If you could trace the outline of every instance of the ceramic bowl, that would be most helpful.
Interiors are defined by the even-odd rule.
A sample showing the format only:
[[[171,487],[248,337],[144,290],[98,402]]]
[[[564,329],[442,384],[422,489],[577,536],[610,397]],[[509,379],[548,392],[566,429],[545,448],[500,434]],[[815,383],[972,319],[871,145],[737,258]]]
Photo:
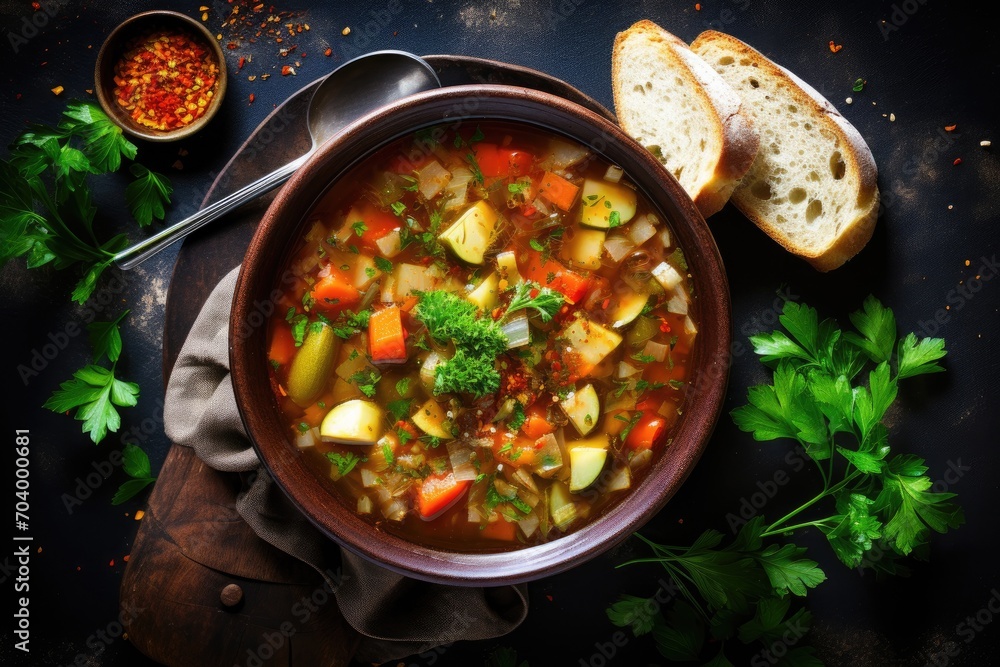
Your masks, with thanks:
[[[564,98],[524,88],[484,84],[443,88],[406,98],[360,119],[323,146],[284,186],[265,214],[246,253],[235,292],[230,327],[230,361],[235,394],[244,424],[264,465],[281,488],[308,519],[340,545],[390,569],[425,580],[458,585],[495,585],[522,582],[558,573],[594,557],[624,540],[658,512],[680,488],[703,452],[720,413],[726,390],[731,336],[729,288],[720,255],[706,223],[678,183],[651,154],[610,121]],[[512,553],[468,553],[432,548],[381,530],[357,515],[353,506],[328,489],[290,441],[269,381],[264,306],[272,302],[279,276],[313,206],[333,182],[380,147],[421,127],[465,121],[492,119],[519,122],[580,141],[622,168],[672,226],[687,259],[694,282],[693,308],[699,328],[684,411],[674,431],[673,441],[628,496],[580,529],[537,546],[524,547]]]
[[[99,51],[95,68],[95,90],[100,105],[104,111],[119,127],[132,136],[155,142],[166,142],[179,140],[190,136],[206,126],[219,110],[227,88],[227,75],[225,55],[215,36],[196,20],[184,14],[165,10],[155,10],[137,14],[127,19],[110,33]],[[159,130],[137,123],[115,99],[115,68],[123,54],[129,40],[146,32],[159,29],[183,31],[204,42],[218,64],[218,74],[212,99],[208,104],[203,115],[187,125],[173,130]]]

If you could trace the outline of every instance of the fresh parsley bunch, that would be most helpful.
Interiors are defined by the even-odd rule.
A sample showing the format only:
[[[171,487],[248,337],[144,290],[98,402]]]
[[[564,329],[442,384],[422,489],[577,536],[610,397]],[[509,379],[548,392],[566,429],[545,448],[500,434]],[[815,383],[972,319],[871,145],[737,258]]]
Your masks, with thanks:
[[[134,160],[138,149],[95,104],[75,101],[68,104],[57,126],[33,125],[13,141],[8,161],[0,161],[0,266],[15,257],[25,257],[29,269],[51,264],[58,269],[80,266],[84,274],[72,292],[72,300],[82,304],[90,297],[103,270],[111,264],[114,255],[128,244],[122,233],[102,242],[94,230],[96,210],[87,183],[88,176],[116,172],[124,159]],[[165,177],[133,162],[129,171],[137,178],[126,187],[125,198],[132,215],[141,226],[150,225],[154,219],[163,219],[173,189]]]
[[[800,640],[812,619],[805,609],[792,610],[790,595],[802,597],[827,578],[816,562],[805,557],[806,549],[784,541],[798,531],[812,527],[824,534],[837,557],[848,567],[870,568],[880,575],[907,572],[897,561],[904,556],[925,551],[931,531],[943,533],[965,522],[961,508],[952,501],[954,494],[934,492],[923,460],[910,454],[891,454],[884,417],[897,396],[899,380],[944,370],[937,362],[946,355],[943,339],[918,339],[912,332],[898,341],[894,314],[871,295],[850,319],[857,331],[842,331],[834,320],[820,320],[814,308],[786,301],[779,319],[784,329],[750,337],[755,351],[773,371],[773,383],[748,388],[749,403],[731,412],[736,425],[759,441],[786,439],[798,442],[816,466],[821,489],[803,504],[771,524],[759,515],[744,525],[732,543],[722,547],[723,534],[708,529],[689,547],[664,546],[644,539],[654,555],[631,562],[658,562],[669,572],[680,595],[665,616],[650,612],[650,600],[624,595],[606,611],[615,625],[630,626],[636,635],[651,633],[661,654],[674,661],[707,660],[713,666],[730,665],[723,644],[706,657],[706,639],[762,642],[765,651],[794,631],[795,639],[776,665],[805,666],[822,664]],[[879,558],[864,559],[877,540],[889,547]]]

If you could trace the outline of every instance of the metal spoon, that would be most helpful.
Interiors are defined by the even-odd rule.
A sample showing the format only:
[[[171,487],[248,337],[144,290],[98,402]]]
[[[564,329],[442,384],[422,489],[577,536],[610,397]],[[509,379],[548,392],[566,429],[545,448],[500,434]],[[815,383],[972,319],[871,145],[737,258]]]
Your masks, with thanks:
[[[400,51],[386,50],[362,55],[345,63],[327,75],[314,91],[307,110],[307,124],[313,144],[307,153],[256,181],[207,206],[191,216],[121,251],[114,256],[114,263],[123,270],[131,269],[197,229],[245,203],[281,185],[325,142],[359,116],[397,99],[422,91],[440,87],[440,82],[432,67],[424,60],[412,54]]]

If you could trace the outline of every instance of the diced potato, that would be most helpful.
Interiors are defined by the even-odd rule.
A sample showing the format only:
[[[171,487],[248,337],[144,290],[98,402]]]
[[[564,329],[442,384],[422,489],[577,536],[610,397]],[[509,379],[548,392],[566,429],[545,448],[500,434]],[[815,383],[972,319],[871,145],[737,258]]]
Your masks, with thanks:
[[[439,240],[450,248],[458,258],[471,264],[482,264],[485,253],[492,239],[498,216],[496,210],[485,200],[480,200],[464,212],[449,227],[439,234]]]
[[[432,268],[414,264],[400,263],[395,266],[392,276],[393,296],[395,301],[401,301],[416,291],[432,291],[437,286],[438,280],[431,271]]]
[[[514,251],[506,251],[498,254],[496,258],[501,278],[506,279],[509,286],[513,286],[523,281],[518,269]]]
[[[575,228],[571,237],[564,242],[560,250],[560,257],[575,267],[590,270],[596,270],[600,268],[606,232],[602,230],[592,229]]]
[[[495,272],[486,277],[480,285],[475,288],[467,297],[468,300],[476,305],[481,311],[486,312],[490,311],[498,305],[499,301],[499,275]]]
[[[354,287],[362,292],[366,290],[380,273],[376,267],[373,258],[363,255],[357,255],[352,265],[352,269],[349,277]]]
[[[560,406],[581,436],[585,436],[595,427],[600,415],[600,403],[597,393],[592,384],[588,384],[576,391],[568,398],[560,402]]]
[[[326,416],[321,424],[320,431],[321,436],[324,441],[350,445],[371,445],[381,438],[383,433],[383,412],[374,402],[358,399],[336,405]]]
[[[622,343],[622,336],[602,326],[592,322],[583,317],[577,317],[562,331],[561,338],[568,344],[575,356],[579,361],[577,371],[582,377],[586,375]]]
[[[429,435],[441,438],[448,439],[454,437],[446,426],[447,418],[446,413],[439,403],[432,399],[428,399],[411,418],[416,426]]]
[[[402,249],[401,240],[401,235],[399,230],[393,230],[375,241],[376,245],[383,256],[391,259],[400,253]]]
[[[574,447],[569,451],[571,471],[569,492],[577,492],[587,488],[595,482],[603,470],[607,457],[607,450],[602,448],[580,447]]]
[[[612,327],[617,329],[625,326],[629,324],[637,318],[645,307],[649,298],[649,294],[642,294],[629,289],[617,297],[617,302],[613,307],[611,314]]]
[[[683,282],[683,277],[673,266],[666,262],[662,262],[652,269],[652,274],[659,284],[663,287],[665,291],[670,292]]]
[[[626,465],[613,470],[613,473],[604,490],[609,493],[616,491],[629,489],[631,486],[631,473],[630,468]]]
[[[624,225],[635,215],[637,198],[635,190],[621,183],[616,184],[601,180],[585,179],[582,187],[580,213],[579,222],[587,226],[606,229],[611,227],[611,212],[617,211],[619,218],[618,224]]]

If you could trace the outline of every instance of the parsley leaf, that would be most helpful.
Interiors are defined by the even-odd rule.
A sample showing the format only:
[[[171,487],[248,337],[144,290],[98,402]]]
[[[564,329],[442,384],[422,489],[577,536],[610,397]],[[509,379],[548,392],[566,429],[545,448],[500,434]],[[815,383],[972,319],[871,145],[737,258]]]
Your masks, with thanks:
[[[119,325],[130,311],[126,310],[113,321],[109,322],[93,322],[87,325],[90,343],[93,350],[93,363],[98,364],[106,354],[110,362],[117,362],[123,347]]]
[[[119,505],[130,499],[156,480],[152,473],[149,459],[145,452],[139,447],[130,443],[125,446],[122,452],[123,469],[128,476],[134,478],[123,483],[112,497],[112,505]]]
[[[352,471],[358,463],[362,461],[360,457],[353,453],[341,454],[337,452],[328,452],[326,455],[327,459],[335,466],[340,477],[344,477]]]
[[[656,610],[660,605],[655,600],[628,595],[621,595],[618,600],[606,609],[606,614],[613,624],[619,627],[630,627],[636,637],[652,632],[657,617]]]
[[[391,261],[383,257],[379,256],[375,256],[374,261],[376,268],[380,271],[385,274],[390,274],[393,270],[393,265]]]
[[[130,211],[140,226],[149,226],[154,219],[163,220],[165,216],[165,205],[170,203],[170,196],[173,190],[172,186],[164,176],[148,169],[137,163],[133,163],[130,168],[130,172],[138,179],[127,185],[125,192],[126,202]]]
[[[925,338],[918,340],[914,333],[910,333],[900,341],[898,347],[898,379],[903,379],[922,374],[943,372],[944,368],[935,362],[945,356],[946,352],[944,348],[945,343],[943,339],[935,338]]]
[[[351,228],[354,234],[359,237],[362,237],[364,233],[368,228],[364,221],[356,221],[351,224]]]
[[[508,427],[511,431],[516,432],[524,425],[526,418],[524,407],[520,402],[514,401],[511,418],[508,421]]]
[[[506,311],[505,317],[518,310],[525,309],[533,309],[540,315],[542,322],[549,322],[558,312],[565,300],[562,294],[546,287],[541,287],[536,283],[524,281],[513,287],[514,293]],[[534,297],[531,292],[535,292]]]

